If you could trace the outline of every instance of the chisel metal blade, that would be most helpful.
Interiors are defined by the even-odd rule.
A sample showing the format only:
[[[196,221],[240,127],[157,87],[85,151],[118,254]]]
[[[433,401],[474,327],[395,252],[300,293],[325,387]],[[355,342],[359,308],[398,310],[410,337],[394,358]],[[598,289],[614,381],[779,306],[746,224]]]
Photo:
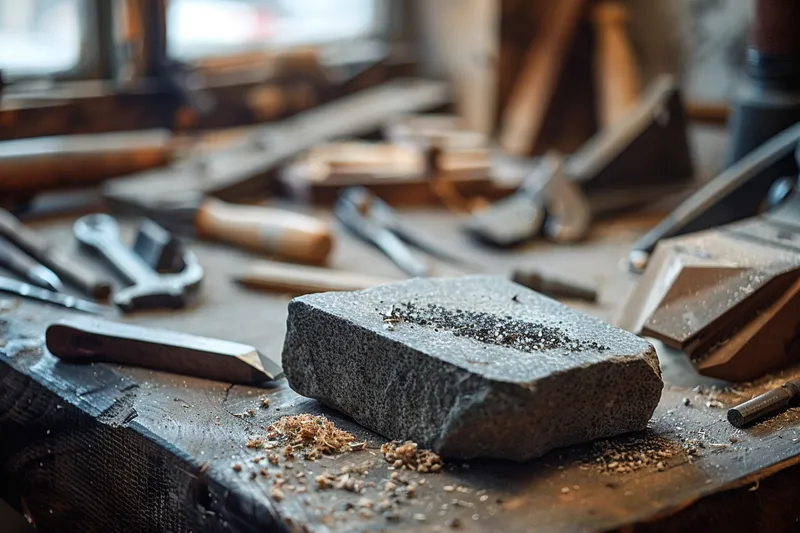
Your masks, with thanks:
[[[46,342],[48,350],[59,359],[72,362],[107,362],[148,368],[208,379],[241,384],[257,384],[280,378],[283,374],[281,366],[249,345],[171,331],[121,323],[89,317],[74,317],[61,320],[49,326],[46,332]]]

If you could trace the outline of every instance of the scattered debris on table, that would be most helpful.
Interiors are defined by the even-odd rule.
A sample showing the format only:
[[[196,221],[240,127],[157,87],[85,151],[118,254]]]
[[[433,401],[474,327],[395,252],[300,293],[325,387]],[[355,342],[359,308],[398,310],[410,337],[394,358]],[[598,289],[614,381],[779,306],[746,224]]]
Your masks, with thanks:
[[[469,311],[459,309],[453,310],[434,304],[419,306],[411,301],[392,306],[383,316],[384,325],[388,325],[390,330],[405,322],[419,326],[450,332],[454,335],[466,337],[488,344],[510,347],[525,352],[530,352],[560,349],[573,353],[589,349],[603,351],[609,349],[595,341],[582,341],[571,338],[557,327],[517,320],[510,316],[500,317],[488,313]]]
[[[644,469],[659,471],[665,470],[673,458],[685,459],[687,455],[692,455],[693,445],[670,440],[665,438],[649,434],[604,440],[593,443],[590,448],[590,456],[585,467],[592,467],[603,473],[617,473],[621,474],[633,472]]]
[[[281,417],[276,423],[267,427],[268,435],[271,441],[275,437],[285,439],[293,451],[300,451],[305,459],[314,460],[324,455],[334,455],[344,453],[356,449],[363,448],[363,443],[356,443],[354,435],[338,428],[324,416],[316,416],[308,414]]]
[[[441,471],[443,462],[440,456],[431,451],[419,449],[417,444],[411,441],[407,441],[403,443],[393,441],[381,445],[381,451],[387,462],[391,463],[396,468],[401,468],[423,473],[433,472],[437,473]]]

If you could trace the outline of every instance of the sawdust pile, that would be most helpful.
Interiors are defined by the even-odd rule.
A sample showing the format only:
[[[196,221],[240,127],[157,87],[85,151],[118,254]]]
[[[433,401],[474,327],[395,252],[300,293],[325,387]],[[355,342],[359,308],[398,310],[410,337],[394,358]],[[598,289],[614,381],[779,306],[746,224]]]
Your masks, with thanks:
[[[443,464],[441,457],[431,451],[419,449],[417,444],[411,441],[407,441],[403,443],[392,441],[381,445],[381,451],[385,459],[392,464],[394,468],[402,468],[422,473],[437,472],[441,471]]]
[[[595,442],[591,446],[591,454],[594,458],[593,466],[600,471],[606,473],[629,473],[644,469],[662,471],[668,467],[671,459],[684,456],[684,452],[693,453],[684,445],[661,437],[649,436],[644,438],[635,436]]]
[[[281,417],[277,422],[267,427],[268,435],[270,439],[278,437],[286,441],[293,451],[300,451],[305,459],[314,460],[324,455],[335,455],[363,448],[365,443],[355,443],[355,436],[348,432],[338,428],[326,417],[307,414]]]

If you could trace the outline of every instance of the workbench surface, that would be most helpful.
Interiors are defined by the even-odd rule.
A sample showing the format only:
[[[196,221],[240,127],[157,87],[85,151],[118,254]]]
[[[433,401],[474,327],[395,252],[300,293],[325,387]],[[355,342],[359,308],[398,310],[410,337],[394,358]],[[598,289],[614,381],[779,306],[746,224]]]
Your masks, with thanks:
[[[270,389],[251,388],[140,369],[101,364],[85,366],[60,363],[40,346],[46,325],[67,311],[0,297],[3,346],[0,350],[0,488],[2,496],[42,529],[56,531],[232,531],[446,531],[455,525],[464,531],[698,531],[796,531],[800,514],[795,490],[799,477],[800,418],[794,410],[742,431],[725,422],[725,407],[768,387],[768,382],[717,395],[680,356],[658,347],[667,386],[647,432],[554,452],[524,464],[501,461],[448,462],[442,474],[400,474],[418,485],[416,495],[387,516],[374,509],[393,470],[380,454],[381,438],[362,429],[345,417],[291,391],[283,379]],[[507,275],[512,267],[522,266],[601,285],[599,305],[576,307],[609,320],[632,288],[635,278],[619,267],[632,241],[654,221],[631,218],[598,224],[587,244],[560,247],[539,243],[511,252],[490,251],[467,244],[452,214],[424,210],[408,214],[409,221],[432,232],[443,245],[498,275]],[[130,321],[251,344],[275,358],[280,358],[288,297],[252,292],[231,283],[231,272],[243,265],[246,254],[221,246],[197,243],[193,248],[207,272],[201,298],[188,310],[133,315]],[[302,460],[255,464],[252,458],[265,452],[246,448],[248,439],[266,435],[265,427],[285,414],[322,413],[367,442],[367,449],[313,462]],[[402,276],[381,254],[342,234],[332,265],[373,275]],[[338,489],[318,490],[313,479],[322,472],[338,473],[349,464],[369,472],[352,475],[367,484],[361,495]],[[50,236],[69,241],[69,219],[37,224]],[[277,497],[272,488],[279,473],[287,480]],[[270,407],[260,408],[262,397],[269,398]]]

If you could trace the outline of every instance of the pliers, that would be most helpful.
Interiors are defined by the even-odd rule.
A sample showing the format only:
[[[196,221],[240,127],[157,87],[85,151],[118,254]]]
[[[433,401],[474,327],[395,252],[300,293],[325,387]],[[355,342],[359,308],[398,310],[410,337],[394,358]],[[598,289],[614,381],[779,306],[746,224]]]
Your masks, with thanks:
[[[463,264],[462,260],[445,254],[435,245],[403,225],[397,213],[386,203],[363,187],[351,187],[343,191],[335,203],[334,213],[337,218],[347,229],[360,238],[376,247],[403,271],[413,277],[424,277],[430,274],[430,267],[412,253],[408,245],[411,245],[433,256],[450,263]]]

